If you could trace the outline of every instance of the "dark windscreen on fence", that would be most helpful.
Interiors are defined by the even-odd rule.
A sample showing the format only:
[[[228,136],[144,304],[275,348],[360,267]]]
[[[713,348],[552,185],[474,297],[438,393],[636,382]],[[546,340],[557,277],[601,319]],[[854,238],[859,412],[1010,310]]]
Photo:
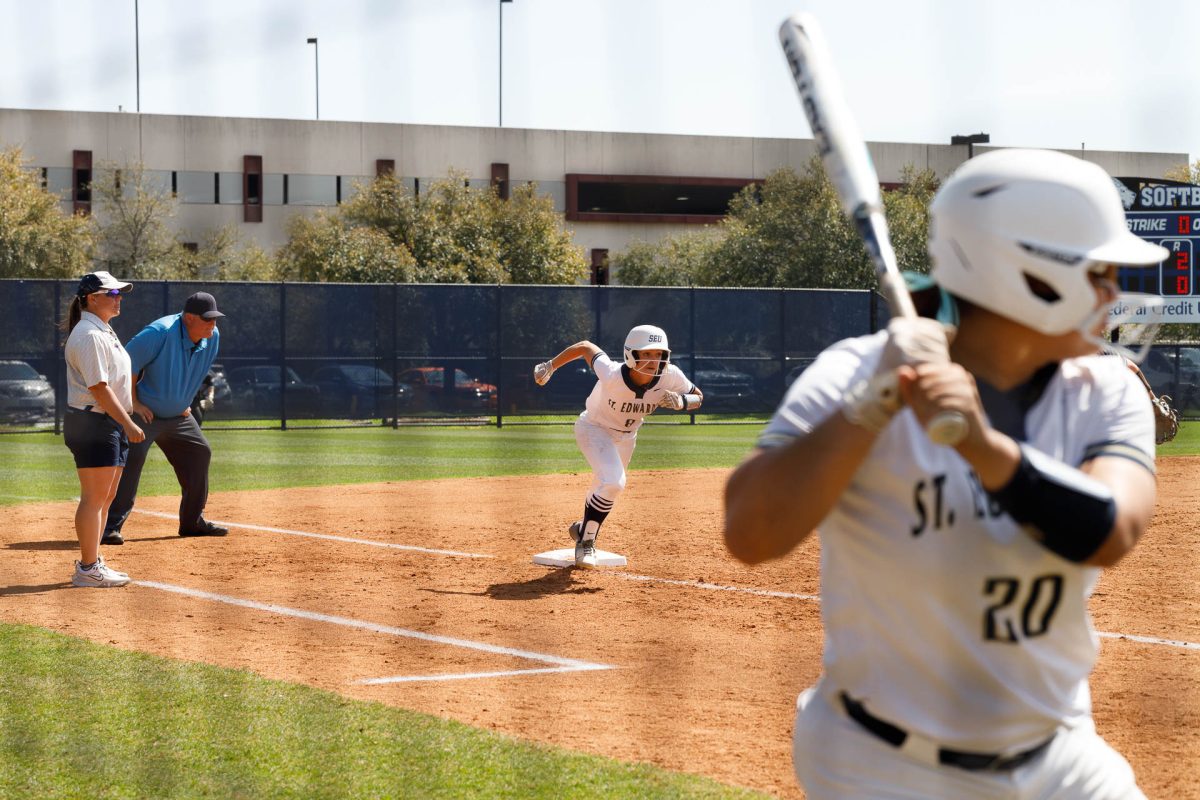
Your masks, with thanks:
[[[214,294],[225,317],[219,321],[220,349],[214,374],[216,403],[208,418],[266,426],[289,425],[486,421],[579,413],[595,379],[581,360],[561,369],[546,387],[533,384],[532,367],[577,341],[590,340],[618,361],[629,328],[652,323],[667,331],[673,360],[705,393],[704,417],[771,413],[791,380],[825,347],[843,338],[869,333],[878,314],[872,292],[852,291],[489,285],[334,284],[138,282],[112,325],[125,342],[151,321],[181,312],[185,298],[198,290]],[[76,283],[48,281],[2,281],[6,291],[0,297],[0,361],[23,362],[55,388],[35,409],[0,405],[0,427],[9,430],[36,429],[61,420],[64,393],[63,336],[53,325],[65,315]]]

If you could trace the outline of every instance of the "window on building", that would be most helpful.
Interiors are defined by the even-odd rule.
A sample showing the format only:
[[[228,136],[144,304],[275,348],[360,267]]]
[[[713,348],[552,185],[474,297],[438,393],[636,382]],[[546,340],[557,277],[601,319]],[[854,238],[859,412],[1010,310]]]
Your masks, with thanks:
[[[287,176],[287,187],[286,204],[301,206],[332,206],[338,203],[338,189],[336,176],[316,175],[299,175],[293,174]]]
[[[221,172],[217,174],[218,182],[218,202],[222,204],[243,204],[243,176],[238,173]]]
[[[262,156],[246,155],[244,158],[242,182],[243,192],[243,218],[245,222],[262,222],[263,191],[262,180]]]
[[[92,179],[92,151],[76,150],[73,153],[73,191],[72,196],[75,213],[90,214],[91,196],[90,190]]]
[[[573,221],[711,223],[725,217],[731,199],[746,186],[756,182],[752,179],[696,178],[665,176],[633,176],[568,174],[566,186],[566,218]]]
[[[262,201],[264,205],[282,205],[286,204],[286,176],[282,174],[264,174],[262,177]]]
[[[216,182],[214,172],[179,171],[175,173],[175,192],[178,199],[181,203],[192,204],[214,204],[216,200]]]

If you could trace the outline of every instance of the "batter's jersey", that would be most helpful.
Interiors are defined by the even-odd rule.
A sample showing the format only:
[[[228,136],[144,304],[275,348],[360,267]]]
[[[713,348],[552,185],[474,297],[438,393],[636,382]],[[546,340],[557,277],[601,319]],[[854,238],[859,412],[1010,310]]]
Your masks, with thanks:
[[[594,358],[591,365],[597,377],[597,382],[587,399],[582,418],[591,423],[613,430],[632,433],[638,430],[646,417],[657,409],[666,390],[683,394],[694,392],[695,387],[678,367],[669,363],[661,373],[642,387],[633,382],[628,366],[614,362],[603,352]]]
[[[994,753],[1043,741],[1060,723],[1073,724],[1091,715],[1088,680],[1099,646],[1085,606],[1101,570],[1066,561],[1038,544],[992,502],[966,461],[952,448],[932,444],[912,412],[905,407],[882,432],[834,508],[820,524],[822,612],[825,633],[824,668],[834,687],[863,702],[872,714],[956,749]],[[1127,456],[1153,470],[1154,425],[1146,391],[1119,359],[1099,355],[1062,362],[1024,419],[1027,444],[1076,468],[1098,454]],[[844,341],[826,350],[795,382],[758,443],[774,447],[807,433],[842,407],[845,390],[873,374],[887,335],[883,333]]]

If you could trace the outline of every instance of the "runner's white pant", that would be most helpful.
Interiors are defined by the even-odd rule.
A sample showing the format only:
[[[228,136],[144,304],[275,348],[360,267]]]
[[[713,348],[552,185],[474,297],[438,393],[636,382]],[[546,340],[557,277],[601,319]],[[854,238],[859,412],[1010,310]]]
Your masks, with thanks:
[[[1097,734],[1092,724],[1061,730],[1046,750],[1026,764],[1007,772],[969,771],[953,766],[934,766],[912,758],[858,725],[836,702],[836,690],[820,683],[802,693],[798,699],[793,742],[794,769],[808,800],[943,800],[1002,800],[1145,800],[1128,762]]]
[[[579,418],[574,425],[575,438],[582,453],[593,471],[594,478],[591,493],[611,503],[617,498],[626,485],[626,471],[636,444],[636,433],[613,430]]]

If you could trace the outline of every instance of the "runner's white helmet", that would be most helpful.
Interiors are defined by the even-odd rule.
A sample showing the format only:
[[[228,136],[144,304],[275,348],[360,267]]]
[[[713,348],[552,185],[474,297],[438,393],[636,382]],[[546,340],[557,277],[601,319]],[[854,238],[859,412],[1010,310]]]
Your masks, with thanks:
[[[640,325],[631,329],[626,338],[624,345],[624,363],[632,371],[636,371],[642,374],[659,375],[664,370],[670,359],[670,351],[667,336],[664,330],[658,327],[650,325]],[[642,357],[638,354],[644,350],[659,350],[663,352],[662,359],[651,361],[652,371],[648,372],[636,368],[636,364]]]
[[[1147,267],[1167,258],[1167,251],[1128,232],[1122,203],[1110,177],[1101,167],[1055,151],[1008,149],[987,152],[964,163],[937,192],[930,206],[929,252],[932,260],[931,276],[945,291],[1050,336],[1093,327],[1097,319],[1095,293],[1087,272],[1103,270],[1109,264]],[[1031,279],[1040,282],[1040,297],[1031,285]]]

